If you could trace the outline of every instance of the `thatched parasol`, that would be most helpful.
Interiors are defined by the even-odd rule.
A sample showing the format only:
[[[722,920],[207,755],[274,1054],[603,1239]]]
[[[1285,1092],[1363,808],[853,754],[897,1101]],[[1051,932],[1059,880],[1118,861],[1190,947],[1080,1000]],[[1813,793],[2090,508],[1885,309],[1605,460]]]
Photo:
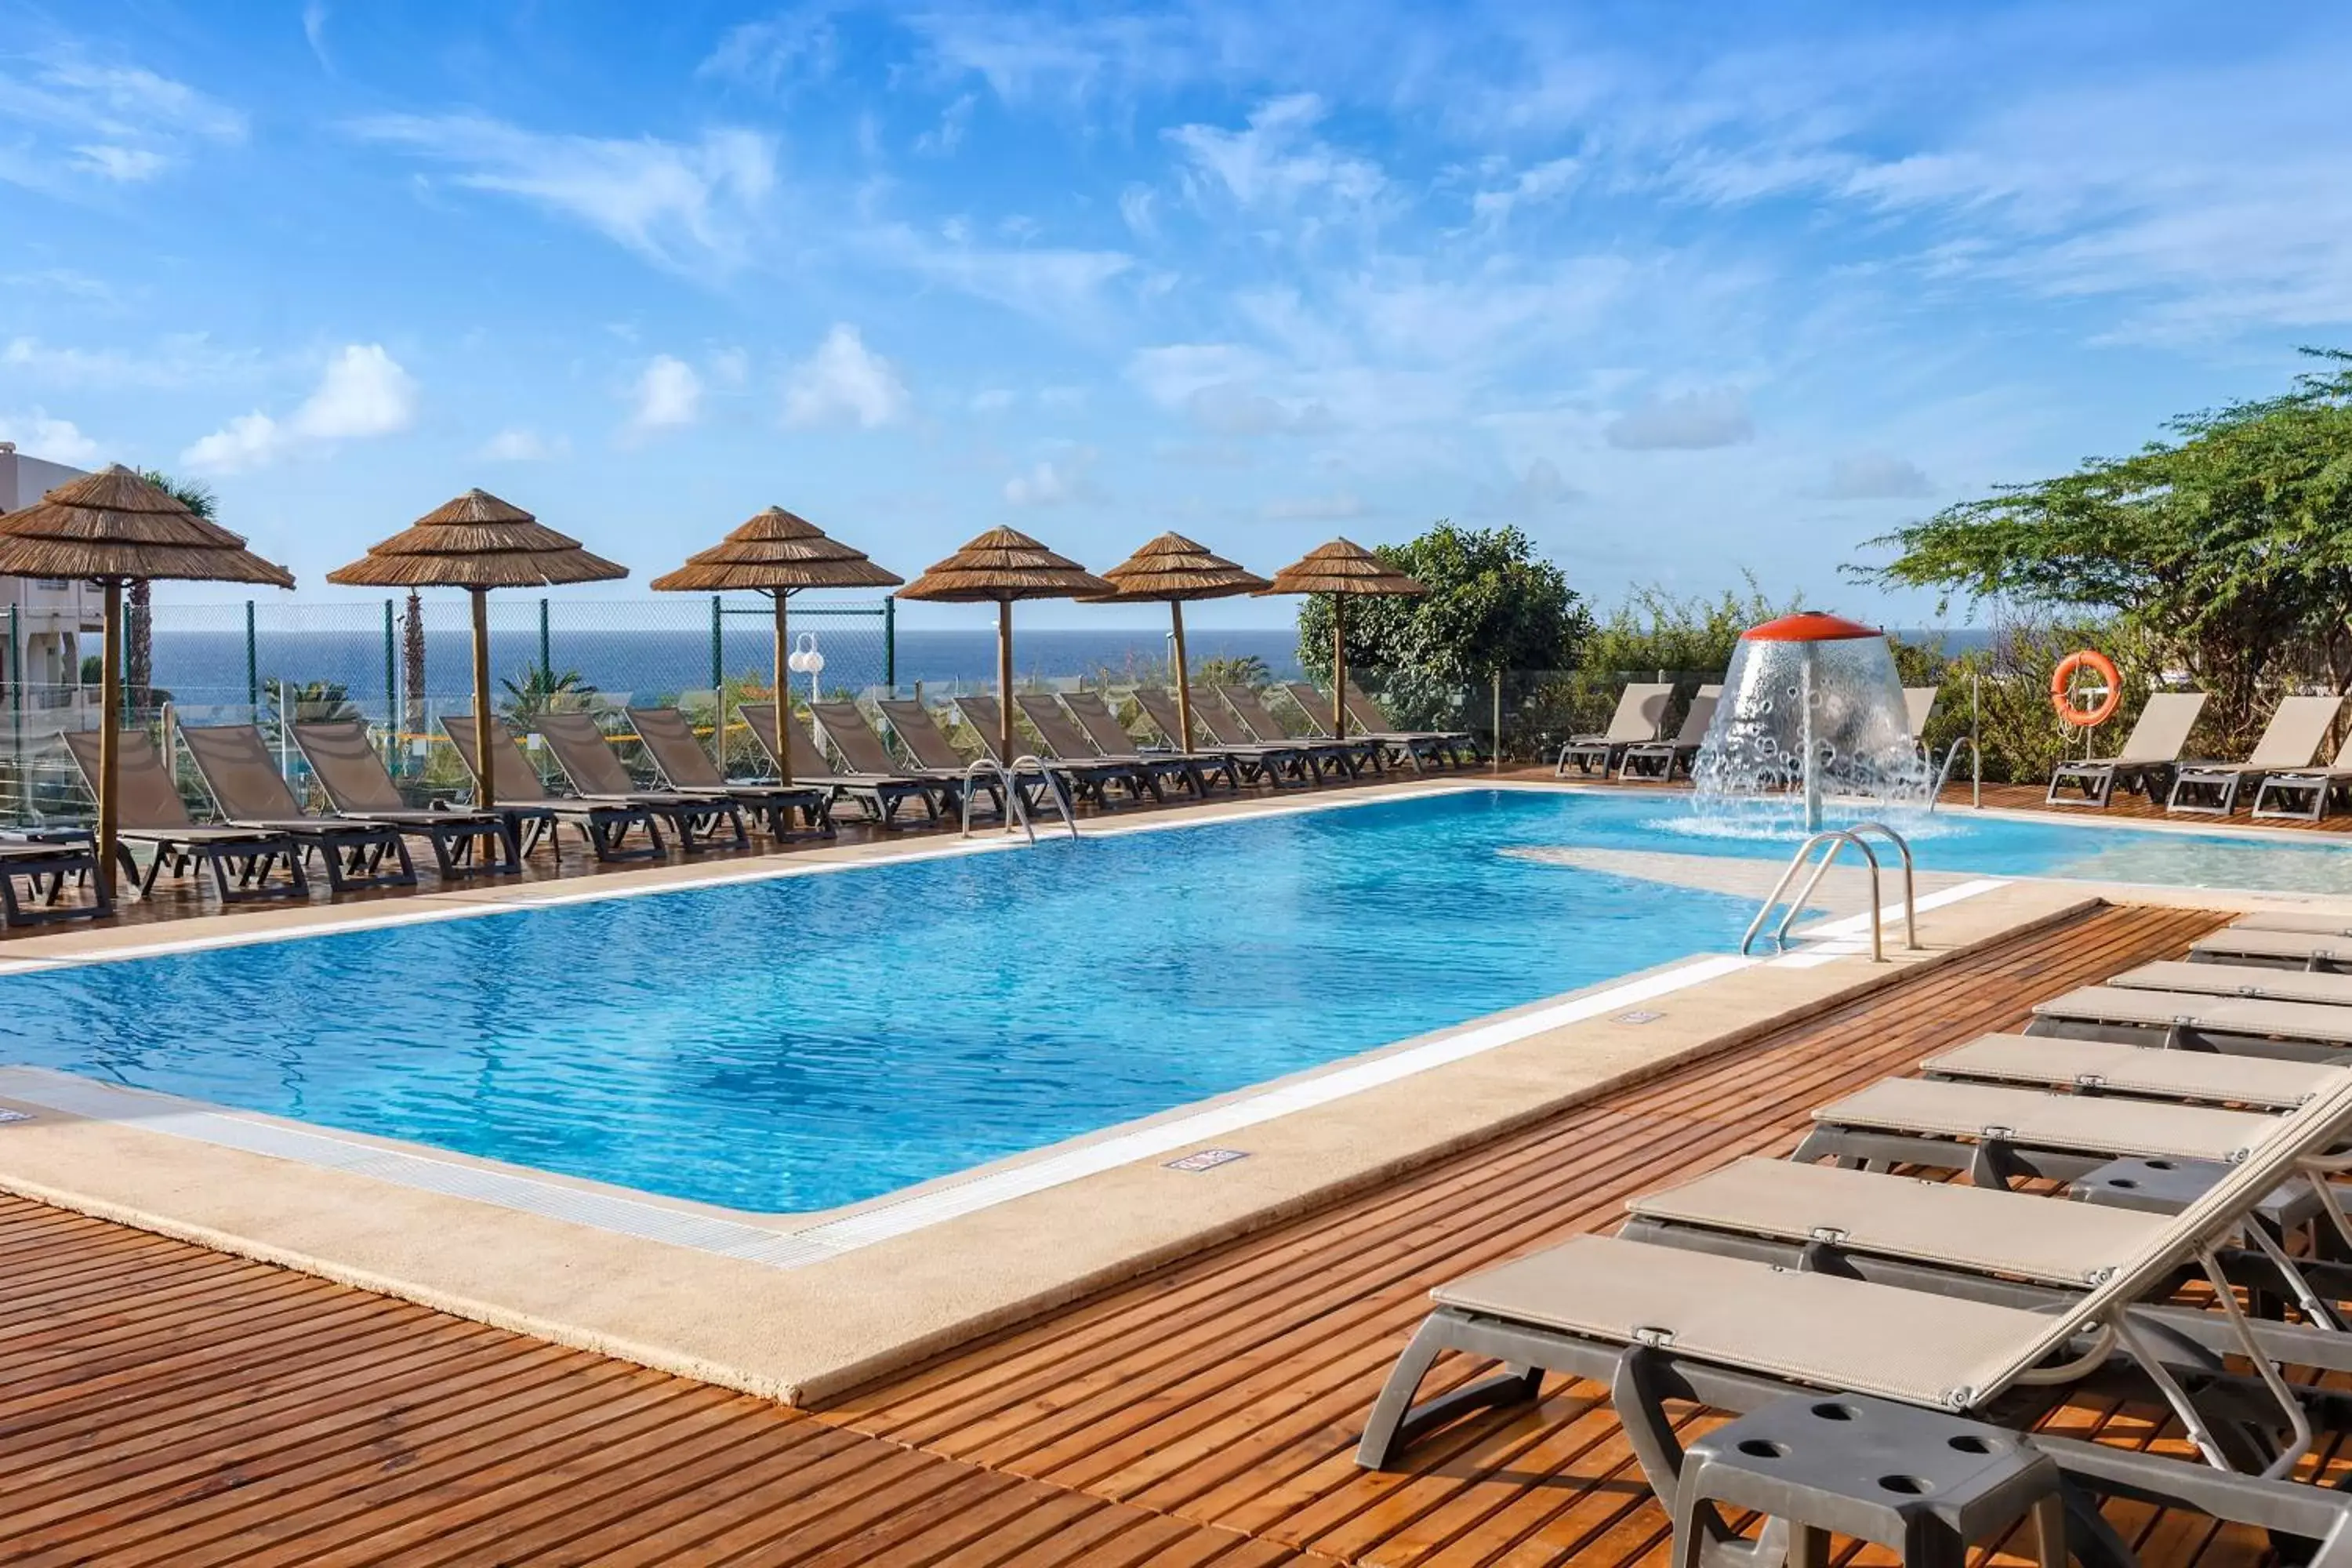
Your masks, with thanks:
[[[292,588],[291,574],[247,552],[245,539],[192,513],[181,501],[125,467],[117,465],[55,487],[31,506],[0,517],[0,576],[93,580],[104,589],[100,778],[98,782],[97,876],[111,898],[118,837],[117,760],[121,701],[122,590],[132,580],[228,581]]]
[[[1272,586],[1268,581],[1209,551],[1205,546],[1174,532],[1166,532],[1149,542],[1120,564],[1101,574],[1118,589],[1115,595],[1090,603],[1166,602],[1171,611],[1180,721],[1185,734],[1176,739],[1179,750],[1189,750],[1192,743],[1192,710],[1181,605],[1184,602],[1265,592]]]
[[[576,540],[540,524],[531,514],[477,488],[425,515],[405,531],[372,547],[360,560],[328,574],[328,581],[341,584],[398,587],[446,586],[467,588],[471,595],[476,748],[481,765],[480,806],[494,810],[499,798],[493,780],[499,749],[492,744],[487,592],[492,588],[545,586],[617,579],[626,576],[627,569],[586,552]]]
[[[1012,641],[1011,605],[1014,600],[1038,598],[1096,598],[1115,594],[1114,585],[1015,530],[1001,527],[981,534],[950,557],[935,564],[897,595],[903,599],[997,604],[999,610],[1000,757],[1009,765],[1013,759]]]
[[[774,626],[773,675],[779,729],[789,721],[787,600],[792,594],[805,588],[894,587],[905,580],[872,563],[864,553],[832,539],[806,520],[772,505],[732,531],[719,544],[692,555],[685,565],[651,582],[655,590],[707,592],[761,591],[772,596]],[[788,746],[780,746],[777,761],[782,785],[792,784]],[[722,692],[719,723],[723,737],[725,721]]]
[[[1345,740],[1348,729],[1345,703],[1347,674],[1344,640],[1344,607],[1348,595],[1416,595],[1427,593],[1426,585],[1381,561],[1378,556],[1342,537],[1316,549],[1297,562],[1277,572],[1271,586],[1259,592],[1265,595],[1321,594],[1332,595],[1334,658],[1332,737]]]

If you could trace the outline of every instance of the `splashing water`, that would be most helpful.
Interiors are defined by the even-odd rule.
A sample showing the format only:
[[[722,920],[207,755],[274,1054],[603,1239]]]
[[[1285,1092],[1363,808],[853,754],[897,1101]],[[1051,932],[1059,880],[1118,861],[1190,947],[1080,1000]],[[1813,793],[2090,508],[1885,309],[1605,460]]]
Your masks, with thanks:
[[[1824,825],[1885,816],[1916,819],[1929,803],[1933,781],[1928,761],[1909,731],[1901,685],[1886,639],[1876,635],[1821,641],[1740,640],[1727,673],[1724,694],[1694,766],[1694,825],[1713,835],[1801,838],[1814,819]]]

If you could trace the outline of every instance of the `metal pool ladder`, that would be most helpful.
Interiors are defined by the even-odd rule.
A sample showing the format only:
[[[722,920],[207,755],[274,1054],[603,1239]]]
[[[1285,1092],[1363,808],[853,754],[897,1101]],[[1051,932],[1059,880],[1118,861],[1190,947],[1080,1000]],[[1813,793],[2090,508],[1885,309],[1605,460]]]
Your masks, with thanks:
[[[1073,838],[1080,836],[1070,804],[1062,793],[1060,782],[1035,755],[1026,754],[1015,759],[1010,771],[989,757],[976,758],[965,770],[961,798],[961,837],[971,837],[974,780],[983,775],[994,775],[1002,790],[1007,832],[1015,822],[1026,834],[1030,845],[1037,841],[1030,813],[1013,775],[1033,763],[1045,784],[1047,793]]]
[[[1881,835],[1896,848],[1902,862],[1906,950],[1921,950],[1916,937],[1914,859],[1906,840],[1885,823],[1864,821],[1846,828],[1822,830],[1809,837],[1799,848],[1744,933],[1738,952],[1747,956],[1793,880],[1811,863],[1811,874],[1788,905],[1772,939],[1777,948],[1785,948],[1790,931],[1807,906],[1813,892],[1843,849],[1850,844],[1864,857],[1871,876],[1869,914],[1872,962],[1885,963],[1879,860],[1864,836]],[[1827,845],[1818,862],[1811,862],[1815,850]]]

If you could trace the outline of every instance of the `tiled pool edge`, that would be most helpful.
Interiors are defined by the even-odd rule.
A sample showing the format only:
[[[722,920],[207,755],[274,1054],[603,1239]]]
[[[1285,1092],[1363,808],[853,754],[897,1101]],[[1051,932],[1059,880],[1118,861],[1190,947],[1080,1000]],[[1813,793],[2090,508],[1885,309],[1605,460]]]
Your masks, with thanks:
[[[1267,1121],[1246,1142],[1255,1156],[1204,1175],[1176,1175],[1149,1158],[892,1237],[810,1268],[782,1269],[432,1193],[396,1190],[352,1172],[308,1170],[242,1151],[203,1146],[123,1126],[52,1124],[37,1162],[21,1127],[0,1131],[0,1187],[511,1328],[773,1397],[804,1400],[845,1387],[1196,1250],[1348,1194],[1607,1090],[1637,1081],[1908,975],[1922,959],[1886,971],[1848,961],[1813,968],[1762,963],[1682,992],[1666,1029],[1654,1033],[1612,1018],[1588,1019],[1434,1068],[1431,1079],[1385,1086]],[[1926,962],[2076,912],[2095,900],[2044,889],[1969,902],[1942,915]]]

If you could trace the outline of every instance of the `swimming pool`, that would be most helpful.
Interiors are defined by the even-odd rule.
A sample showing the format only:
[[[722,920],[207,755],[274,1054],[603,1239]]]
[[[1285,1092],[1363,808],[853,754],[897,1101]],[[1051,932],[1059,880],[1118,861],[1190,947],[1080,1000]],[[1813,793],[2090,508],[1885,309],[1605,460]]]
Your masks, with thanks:
[[[1684,832],[1678,805],[1625,796],[1469,788],[1438,795],[724,885],[0,976],[0,1058],[744,1209],[792,1213],[845,1204],[1681,957],[1733,947],[1753,901],[1536,861],[1508,851],[1569,845],[1780,859],[1789,847]],[[2327,889],[2345,887],[2343,849],[1950,816],[1916,839],[1923,868]]]

